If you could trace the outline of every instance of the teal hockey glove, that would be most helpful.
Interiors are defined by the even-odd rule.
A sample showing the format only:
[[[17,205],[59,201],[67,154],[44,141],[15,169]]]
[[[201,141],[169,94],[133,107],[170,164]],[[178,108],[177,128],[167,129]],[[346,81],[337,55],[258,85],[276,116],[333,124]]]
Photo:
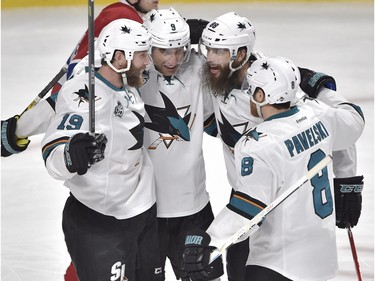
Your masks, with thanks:
[[[218,258],[210,264],[209,263],[210,255],[214,247],[210,246],[209,245],[211,239],[209,235],[205,232],[201,230],[197,230],[188,233],[186,237],[185,244],[185,248],[182,259],[181,270],[182,280],[185,281],[191,280],[192,281],[201,281],[212,280],[219,277],[224,274],[223,268],[222,257]]]
[[[104,151],[106,146],[107,140],[104,134],[96,134],[93,136],[88,133],[78,133],[69,139],[69,141],[65,144],[64,153],[65,164],[69,172],[73,173],[77,172],[78,175],[84,175],[91,166],[91,165],[104,159]]]

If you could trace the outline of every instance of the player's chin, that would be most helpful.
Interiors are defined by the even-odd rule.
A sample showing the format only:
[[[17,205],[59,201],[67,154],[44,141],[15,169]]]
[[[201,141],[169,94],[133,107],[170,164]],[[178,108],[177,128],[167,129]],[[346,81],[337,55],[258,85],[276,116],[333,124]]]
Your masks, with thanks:
[[[142,86],[143,86],[144,82],[143,75],[142,77],[142,72],[138,75],[132,75],[127,77],[127,80],[128,86],[138,88]]]

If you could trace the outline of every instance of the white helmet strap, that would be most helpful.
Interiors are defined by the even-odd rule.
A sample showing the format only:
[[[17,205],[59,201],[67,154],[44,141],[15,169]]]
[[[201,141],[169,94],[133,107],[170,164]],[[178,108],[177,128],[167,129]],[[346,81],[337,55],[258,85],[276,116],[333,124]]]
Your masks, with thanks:
[[[252,102],[256,105],[256,109],[259,117],[262,119],[264,119],[261,109],[261,107],[268,104],[268,101],[266,99],[262,102],[257,102],[254,98],[252,94],[250,98]]]
[[[131,60],[127,59],[127,64],[126,68],[118,69],[115,67],[114,67],[112,63],[108,60],[107,63],[111,68],[112,69],[116,72],[118,73],[122,73],[128,71],[130,68],[131,64]]]
[[[110,61],[107,61],[107,63],[110,67],[113,70],[117,73],[121,74],[123,82],[124,88],[127,84],[127,78],[126,73],[130,68],[131,64],[131,60],[127,59],[127,64],[126,68],[118,69],[114,66],[113,65]]]
[[[246,57],[239,66],[235,68],[234,69],[233,64],[235,60],[236,59],[231,60],[229,64],[229,67],[231,71],[228,77],[229,79],[233,73],[234,72],[242,68],[249,59],[251,54],[249,53],[251,52],[247,52],[246,55]],[[238,55],[238,50],[237,53]]]

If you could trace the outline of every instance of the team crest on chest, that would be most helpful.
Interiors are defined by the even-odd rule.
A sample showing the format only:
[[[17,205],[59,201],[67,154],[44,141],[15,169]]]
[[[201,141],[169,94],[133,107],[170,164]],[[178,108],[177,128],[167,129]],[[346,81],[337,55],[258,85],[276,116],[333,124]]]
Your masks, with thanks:
[[[193,124],[195,118],[191,118],[190,105],[185,106],[177,108],[175,106],[172,102],[166,95],[159,91],[164,103],[164,107],[157,107],[149,105],[145,105],[145,109],[151,121],[145,123],[145,127],[153,131],[157,132],[160,136],[147,148],[153,150],[157,148],[160,143],[164,143],[165,147],[169,148],[174,141],[190,141],[190,131]],[[190,128],[188,125],[190,122]]]

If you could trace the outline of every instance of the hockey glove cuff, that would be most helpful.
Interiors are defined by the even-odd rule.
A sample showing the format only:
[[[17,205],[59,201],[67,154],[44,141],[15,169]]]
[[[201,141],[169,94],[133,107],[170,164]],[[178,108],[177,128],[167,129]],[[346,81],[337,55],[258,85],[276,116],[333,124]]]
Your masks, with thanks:
[[[26,150],[30,142],[27,138],[17,138],[16,133],[17,122],[20,116],[16,115],[4,121],[1,121],[1,157],[7,157],[13,154],[16,154]]]
[[[299,68],[301,79],[300,86],[303,91],[310,97],[315,98],[318,96],[320,92],[322,87],[323,87],[336,91],[336,83],[333,77],[320,72],[316,72],[312,70],[304,68]]]
[[[363,176],[354,176],[356,177],[344,178],[335,178],[334,181],[335,197],[336,219],[336,226],[340,228],[345,228],[348,222],[352,228],[357,224],[361,213],[362,198],[363,180]]]
[[[224,274],[223,268],[222,257],[218,258],[213,262],[209,265],[210,254],[215,248],[209,245],[211,239],[209,235],[205,232],[201,230],[197,230],[191,232],[187,234],[185,242],[185,248],[182,259],[181,270],[182,280],[203,281],[208,280],[212,280],[219,277]]]
[[[189,19],[186,21],[189,26],[190,30],[190,38],[191,44],[198,44],[201,37],[203,31],[206,26],[209,22],[205,20],[201,19]]]
[[[93,136],[88,133],[78,133],[69,139],[69,141],[65,144],[64,153],[65,164],[69,172],[73,173],[77,172],[78,175],[84,175],[91,166],[91,165],[104,159],[104,153],[107,141],[106,135],[102,134],[96,134]]]

